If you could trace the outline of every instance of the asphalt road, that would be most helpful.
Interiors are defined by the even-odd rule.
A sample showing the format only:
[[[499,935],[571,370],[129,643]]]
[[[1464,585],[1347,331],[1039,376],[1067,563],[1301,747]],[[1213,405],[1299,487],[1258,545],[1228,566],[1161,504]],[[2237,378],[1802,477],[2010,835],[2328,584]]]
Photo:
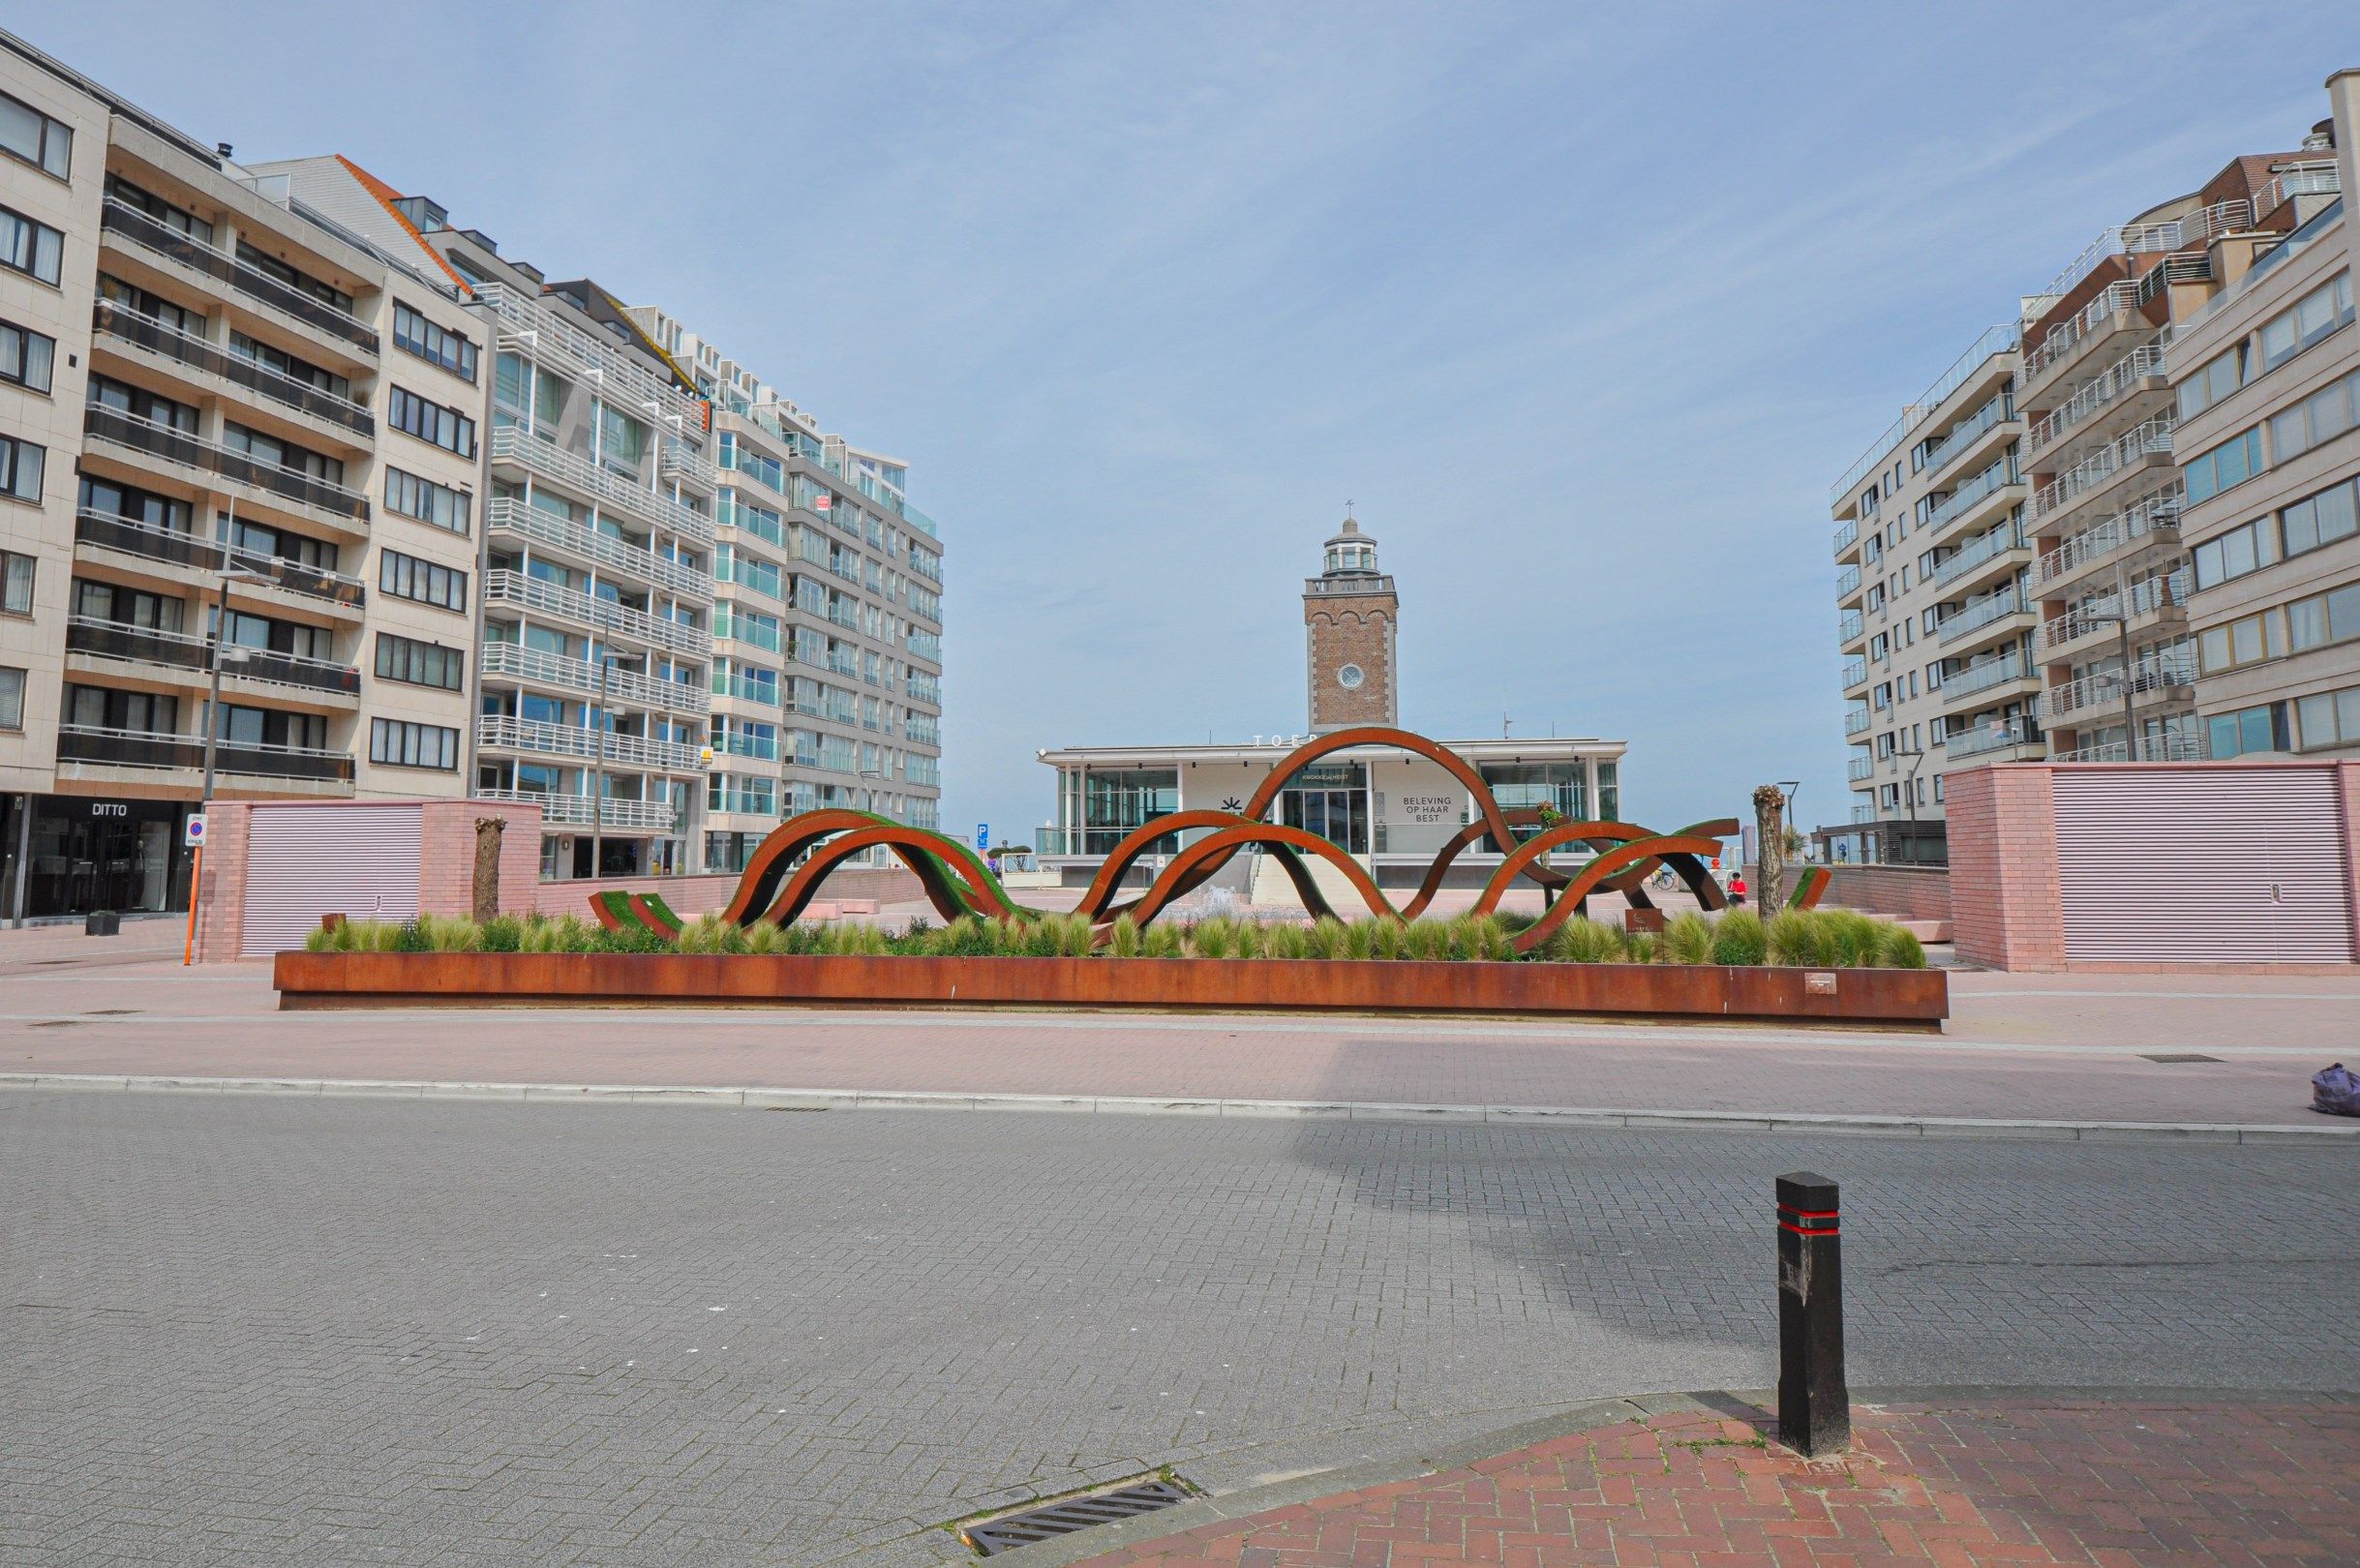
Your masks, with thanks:
[[[941,1112],[804,1113],[37,1091],[0,1100],[0,1564],[904,1564],[961,1558],[940,1521],[1165,1463],[1214,1487],[1487,1429],[1598,1394],[1762,1385],[1772,1378],[1771,1176],[1807,1165],[1843,1181],[1855,1384],[1968,1382],[2360,1388],[2346,1335],[2360,1306],[2360,1240],[2346,1219],[2359,1162],[2345,1149],[1923,1141]]]

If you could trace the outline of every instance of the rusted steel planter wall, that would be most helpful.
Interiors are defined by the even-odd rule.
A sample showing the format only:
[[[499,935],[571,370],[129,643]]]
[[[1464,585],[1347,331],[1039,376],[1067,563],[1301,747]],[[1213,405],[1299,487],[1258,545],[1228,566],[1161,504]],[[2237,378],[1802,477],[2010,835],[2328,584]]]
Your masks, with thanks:
[[[1938,971],[1510,962],[1485,962],[550,953],[349,953],[288,951],[276,956],[275,980],[284,1009],[548,1003],[993,1005],[1615,1015],[1936,1023],[1948,1014],[1947,977]]]

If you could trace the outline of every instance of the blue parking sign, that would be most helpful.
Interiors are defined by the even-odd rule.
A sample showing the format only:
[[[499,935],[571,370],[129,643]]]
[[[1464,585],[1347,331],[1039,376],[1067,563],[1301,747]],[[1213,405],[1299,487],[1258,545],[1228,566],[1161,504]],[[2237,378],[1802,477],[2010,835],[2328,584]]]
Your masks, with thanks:
[[[989,832],[987,823],[979,823],[975,835],[977,848],[981,851],[988,848]]]

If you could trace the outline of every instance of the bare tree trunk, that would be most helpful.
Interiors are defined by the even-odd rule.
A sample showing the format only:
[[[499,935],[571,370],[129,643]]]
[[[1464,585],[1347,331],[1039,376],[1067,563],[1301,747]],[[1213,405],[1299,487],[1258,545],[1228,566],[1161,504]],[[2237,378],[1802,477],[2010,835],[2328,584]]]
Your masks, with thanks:
[[[472,881],[472,915],[478,924],[489,921],[499,913],[499,864],[501,841],[506,823],[504,818],[487,817],[475,821],[476,838]]]
[[[1758,875],[1757,909],[1766,920],[1783,907],[1786,853],[1783,794],[1774,783],[1759,786],[1753,793],[1757,830]]]

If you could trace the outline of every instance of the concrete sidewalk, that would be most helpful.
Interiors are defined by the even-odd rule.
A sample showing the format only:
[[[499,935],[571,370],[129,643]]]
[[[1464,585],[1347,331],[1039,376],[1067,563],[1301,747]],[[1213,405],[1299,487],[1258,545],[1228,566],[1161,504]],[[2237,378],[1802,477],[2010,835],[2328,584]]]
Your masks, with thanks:
[[[1504,1451],[1449,1456],[1409,1477],[1335,1474],[1196,1502],[1018,1550],[1000,1558],[1012,1568],[1225,1565],[1229,1568],[1325,1568],[1329,1565],[1714,1564],[1716,1568],[1800,1568],[1878,1562],[2154,1565],[2354,1563],[2360,1550],[2360,1403],[2311,1398],[2105,1399],[1966,1394],[1856,1403],[1855,1446],[1843,1459],[1809,1462],[1778,1447],[1763,1395],[1619,1401],[1519,1433]]]
[[[267,964],[178,966],[178,932],[166,922],[139,922],[114,940],[83,938],[76,929],[0,934],[0,1073],[817,1091],[1431,1106],[1602,1108],[1739,1115],[2353,1128],[2308,1111],[2308,1076],[2331,1061],[2360,1059],[2360,980],[2331,978],[1953,976],[1953,1019],[1942,1036],[1760,1027],[1071,1012],[931,1012],[801,1009],[277,1012]]]

